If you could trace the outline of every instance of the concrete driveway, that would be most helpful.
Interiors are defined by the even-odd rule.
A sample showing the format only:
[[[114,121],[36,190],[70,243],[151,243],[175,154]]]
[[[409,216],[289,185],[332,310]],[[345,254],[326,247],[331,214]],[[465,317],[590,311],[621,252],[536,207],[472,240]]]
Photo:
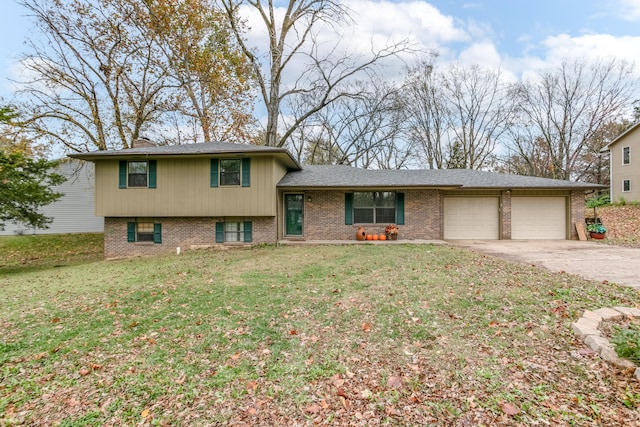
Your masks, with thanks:
[[[581,276],[587,279],[611,282],[634,288],[640,292],[640,248],[629,248],[586,241],[546,240],[508,240],[488,241],[449,241],[450,244],[464,247],[479,252],[527,264],[545,268],[557,272],[565,272]]]

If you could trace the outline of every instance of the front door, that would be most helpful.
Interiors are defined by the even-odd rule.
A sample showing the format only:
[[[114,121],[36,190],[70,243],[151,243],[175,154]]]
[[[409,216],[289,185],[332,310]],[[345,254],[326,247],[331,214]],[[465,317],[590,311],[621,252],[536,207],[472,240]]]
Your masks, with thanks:
[[[303,236],[304,211],[304,194],[285,194],[285,236]]]

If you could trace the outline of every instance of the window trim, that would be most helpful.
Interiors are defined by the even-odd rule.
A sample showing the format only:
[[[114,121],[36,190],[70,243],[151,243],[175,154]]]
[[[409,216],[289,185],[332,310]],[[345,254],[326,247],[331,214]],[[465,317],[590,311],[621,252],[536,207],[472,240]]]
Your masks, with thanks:
[[[155,189],[157,186],[157,160],[149,160],[134,159],[130,160],[119,160],[119,189]],[[133,186],[129,184],[129,179],[132,174],[129,173],[129,167],[131,163],[146,163],[146,185],[142,186]]]
[[[140,160],[132,160],[127,162],[127,188],[148,188],[149,184],[149,165],[148,161]],[[144,173],[132,173],[131,167],[138,164],[144,166]],[[132,178],[140,176],[138,177],[144,177],[144,185],[136,185],[132,185]],[[134,178],[134,184],[136,180]]]
[[[358,191],[345,193],[345,224],[349,225],[356,224],[387,224],[391,223],[404,224],[404,193],[393,191],[374,190],[372,191]],[[356,193],[365,193],[373,195],[373,205],[364,207],[357,206],[356,200]],[[371,209],[373,222],[363,222],[357,221],[356,209]],[[381,200],[381,197],[377,197],[377,193],[388,193],[394,195],[393,206],[382,206],[377,204],[377,200]],[[393,209],[394,220],[390,220],[390,218],[379,220],[378,216],[383,214],[378,209]]]
[[[219,182],[220,186],[229,187],[237,187],[241,186],[242,182],[242,164],[241,159],[237,158],[230,158],[226,159],[219,159]],[[226,172],[224,169],[224,162],[237,162],[238,168],[237,172]],[[223,177],[227,179],[227,175],[231,176],[233,174],[234,178],[237,173],[237,183],[225,184]]]
[[[143,245],[148,244],[162,244],[162,224],[155,222],[152,220],[140,220],[127,222],[127,242],[139,244]],[[139,227],[140,224],[144,224],[146,225],[151,224],[152,226],[151,231],[147,231],[145,234],[151,235],[151,239],[147,240],[140,240],[139,235],[140,234]]]
[[[232,157],[228,158],[210,158],[210,188],[227,187],[251,187],[251,159],[247,157],[241,157],[235,158]],[[239,184],[222,184],[222,173],[221,161],[230,161],[240,161],[239,178]]]
[[[622,147],[622,164],[625,165],[629,165],[631,164],[630,155],[630,146],[624,146],[626,147]],[[626,154],[625,156],[625,152],[626,150]]]
[[[622,180],[622,191],[623,193],[627,193],[631,191],[631,180],[629,179],[626,179]],[[626,186],[626,190],[625,188]]]
[[[215,242],[218,244],[228,244],[249,243],[253,243],[253,222],[250,220],[246,220],[236,219],[238,220],[219,221],[215,223]],[[231,241],[227,240],[227,232],[226,225],[230,223],[234,223],[241,224],[243,230],[236,233],[243,233],[241,240],[235,240]]]

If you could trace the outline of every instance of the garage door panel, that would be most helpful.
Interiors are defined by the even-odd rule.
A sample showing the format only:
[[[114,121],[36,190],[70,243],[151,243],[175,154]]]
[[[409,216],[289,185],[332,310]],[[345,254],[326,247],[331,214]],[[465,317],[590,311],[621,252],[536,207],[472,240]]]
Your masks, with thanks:
[[[499,197],[446,197],[444,200],[444,238],[449,240],[462,239],[499,239]]]
[[[566,197],[513,197],[511,200],[511,220],[512,228],[511,239],[566,239],[567,235]]]

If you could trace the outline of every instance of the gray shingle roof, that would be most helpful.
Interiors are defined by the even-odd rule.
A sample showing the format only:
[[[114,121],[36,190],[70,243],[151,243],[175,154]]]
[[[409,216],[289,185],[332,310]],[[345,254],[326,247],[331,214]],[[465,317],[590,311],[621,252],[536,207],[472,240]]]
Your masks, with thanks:
[[[103,158],[130,158],[134,156],[186,156],[209,155],[232,154],[270,154],[284,156],[288,157],[290,165],[293,169],[299,169],[300,165],[285,148],[243,144],[223,143],[215,142],[217,143],[204,143],[164,146],[139,147],[120,150],[111,150],[90,152],[86,153],[70,154],[69,157],[87,160],[95,160]]]
[[[282,188],[447,188],[496,189],[538,188],[551,189],[586,189],[607,188],[601,185],[497,173],[460,169],[438,170],[370,170],[341,165],[313,166],[301,166],[286,148],[229,143],[199,143],[181,145],[142,147],[119,150],[113,150],[74,154],[69,157],[87,160],[110,158],[130,159],[140,156],[188,156],[234,154],[269,154],[282,158],[290,170],[277,185]]]
[[[278,187],[289,188],[365,188],[405,188],[409,187],[418,188],[443,188],[498,189],[538,188],[551,189],[584,189],[607,188],[601,185],[541,178],[462,169],[434,170],[368,170],[341,165],[336,166],[304,166],[303,170],[290,172],[279,182]]]

